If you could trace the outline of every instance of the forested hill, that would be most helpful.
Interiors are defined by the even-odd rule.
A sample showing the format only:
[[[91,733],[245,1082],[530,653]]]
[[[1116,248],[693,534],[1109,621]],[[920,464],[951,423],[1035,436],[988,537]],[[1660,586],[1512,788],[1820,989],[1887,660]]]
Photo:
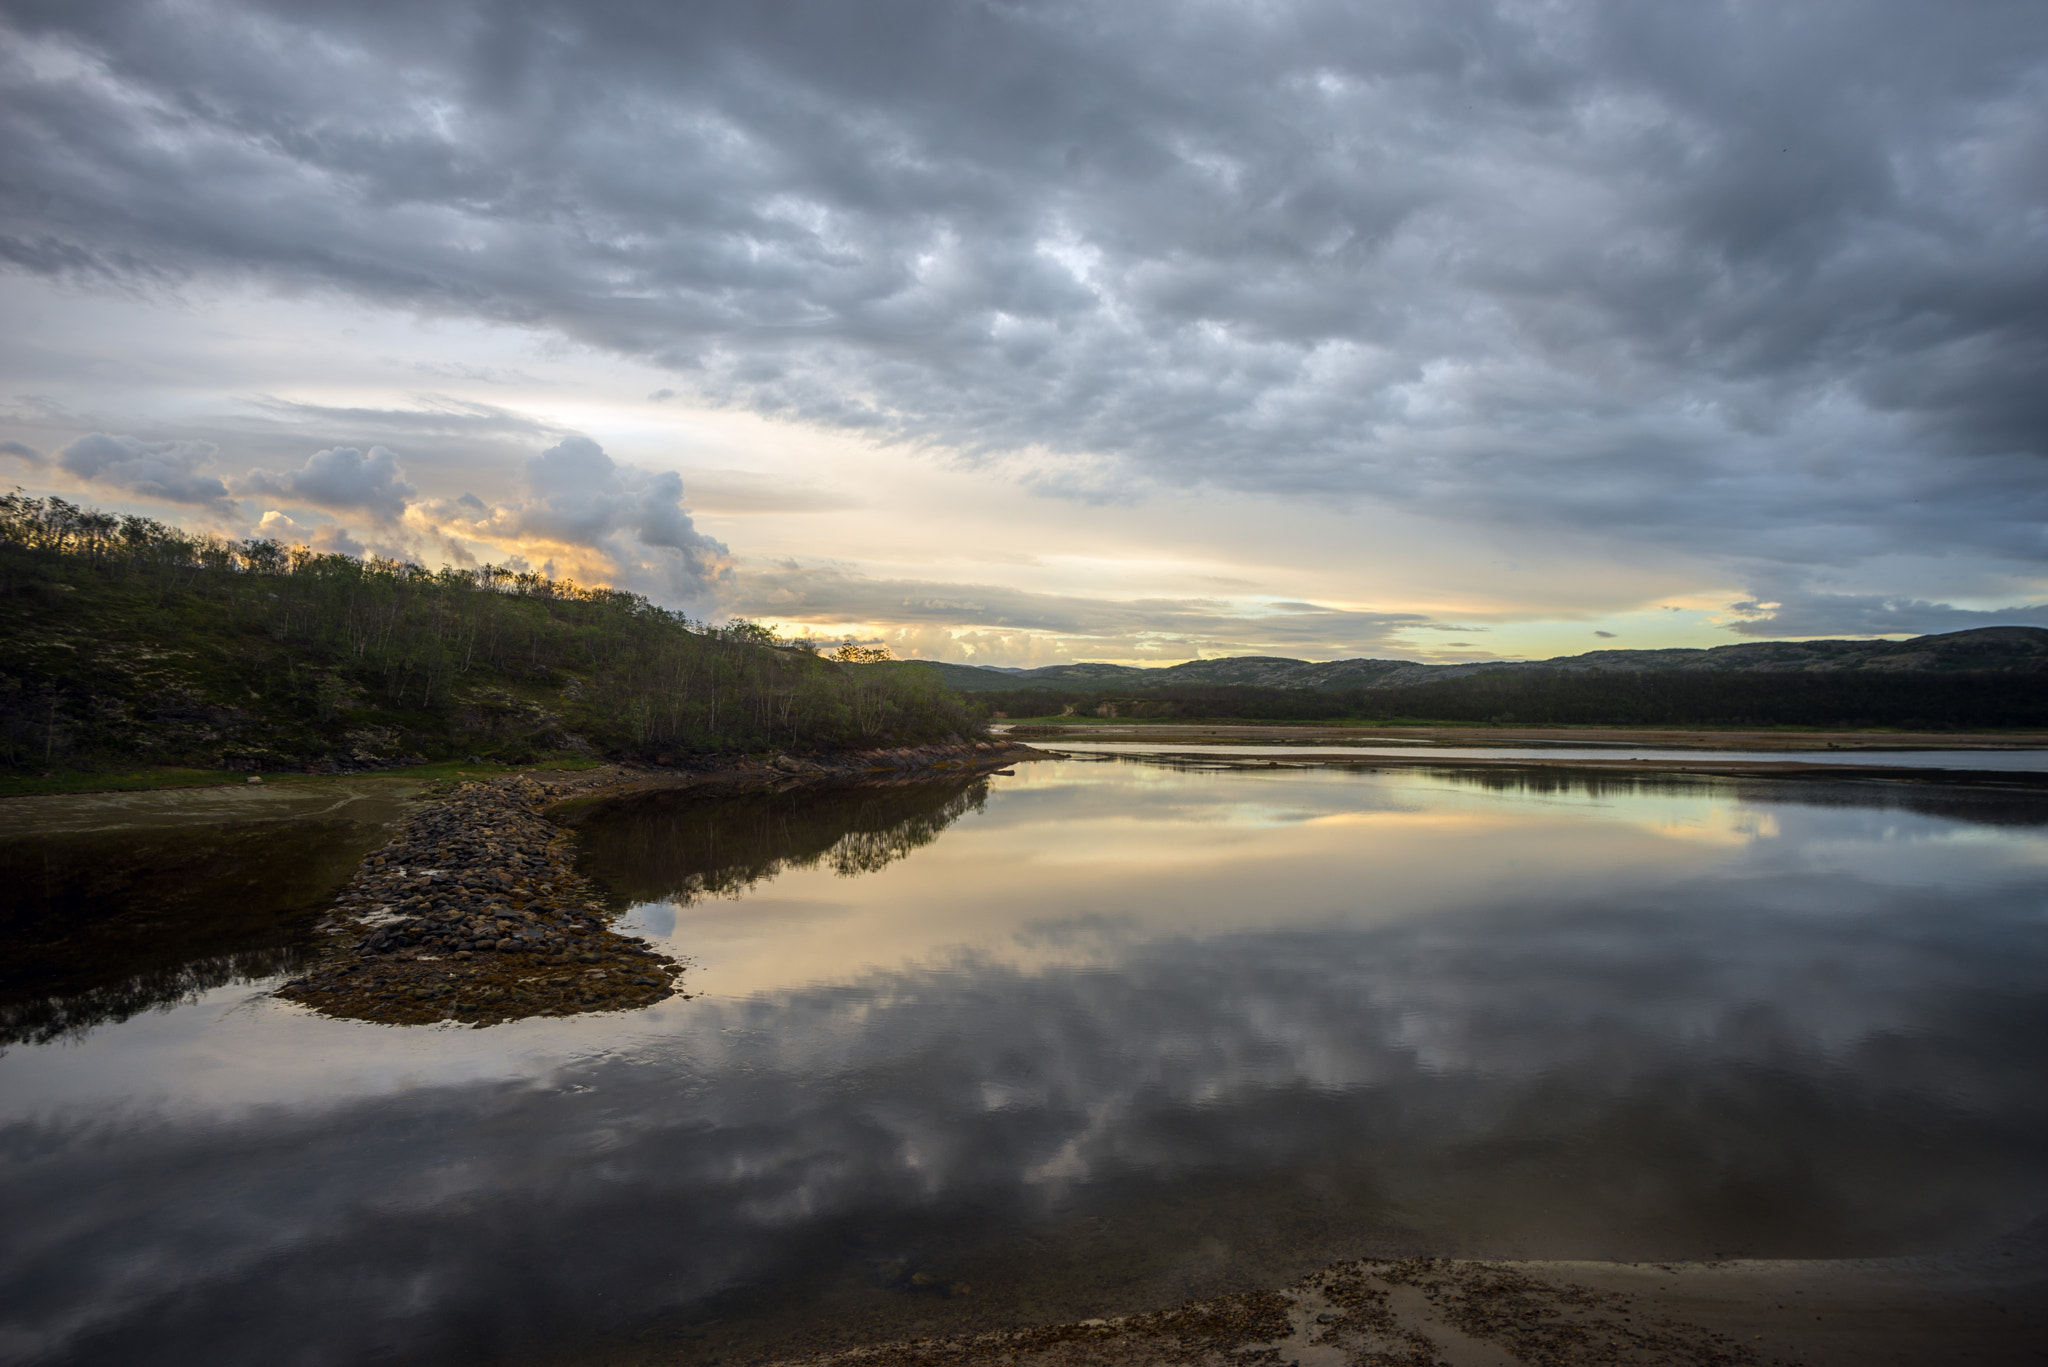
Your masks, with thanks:
[[[1060,715],[1189,720],[1506,722],[1565,725],[1861,727],[2000,729],[2048,727],[2048,629],[1995,626],[1904,641],[1758,642],[1702,650],[1608,651],[1535,662],[1491,662],[1436,666],[1378,659],[1316,663],[1269,657],[1239,657],[1150,670],[1092,663],[1012,672],[940,665],[941,677],[992,714],[1016,718]]]
[[[1229,686],[1340,691],[1412,686],[1478,675],[1703,673],[1970,672],[2048,675],[2048,628],[2000,626],[1918,637],[1904,642],[1845,640],[1741,643],[1705,649],[1609,650],[1539,661],[1429,665],[1397,660],[1357,659],[1323,662],[1256,656],[1193,661],[1170,667],[1149,668],[1087,663],[1010,671],[949,664],[936,666],[949,686],[970,692],[1006,692],[1024,689],[1087,691]]]
[[[518,763],[561,752],[672,761],[696,752],[780,748],[809,751],[937,742],[977,733],[980,725],[932,673],[825,660],[744,621],[713,629],[629,594],[498,569],[429,571],[419,566],[197,536],[158,523],[15,494],[0,498],[0,765],[16,772],[58,767],[359,768],[473,755]]]

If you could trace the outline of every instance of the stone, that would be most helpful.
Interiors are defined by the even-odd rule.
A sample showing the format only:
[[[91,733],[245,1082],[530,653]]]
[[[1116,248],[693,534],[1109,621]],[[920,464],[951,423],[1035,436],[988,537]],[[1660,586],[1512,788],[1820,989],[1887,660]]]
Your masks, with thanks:
[[[416,813],[385,847],[364,860],[321,924],[335,942],[328,953],[358,952],[362,976],[350,981],[354,966],[333,962],[279,988],[280,994],[333,1014],[415,1025],[452,1019],[479,1026],[534,1013],[609,1009],[652,1002],[674,994],[659,978],[613,987],[608,1002],[549,978],[546,968],[614,959],[627,972],[653,969],[664,957],[615,935],[594,912],[603,913],[587,882],[574,871],[572,841],[530,807],[543,795],[538,785],[517,781],[464,784],[439,802]],[[398,964],[435,963],[448,984],[421,989],[398,977]],[[403,914],[381,926],[365,925],[358,917],[379,912]],[[524,963],[497,954],[532,953]],[[515,888],[518,910],[502,889]],[[432,947],[423,962],[416,945]]]

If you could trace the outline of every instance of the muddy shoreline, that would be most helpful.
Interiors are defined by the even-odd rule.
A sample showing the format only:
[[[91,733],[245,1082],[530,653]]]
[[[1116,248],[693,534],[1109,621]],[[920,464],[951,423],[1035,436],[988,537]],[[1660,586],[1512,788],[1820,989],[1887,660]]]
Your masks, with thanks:
[[[981,742],[804,758],[783,755],[710,761],[695,768],[613,765],[601,769],[464,781],[410,813],[391,838],[365,858],[316,929],[321,943],[307,969],[274,993],[326,1016],[396,1025],[460,1024],[478,1028],[518,1019],[637,1009],[677,995],[687,961],[653,951],[640,939],[614,930],[599,890],[575,868],[576,838],[553,818],[593,803],[655,792],[697,790],[713,795],[922,779],[953,773],[988,772],[1037,754],[1018,744]]]
[[[653,792],[699,790],[708,794],[779,791],[808,786],[858,784],[937,775],[996,771],[1017,762],[1055,757],[1019,741],[999,738],[991,741],[796,756],[777,754],[762,760],[751,756],[717,757],[672,765],[620,763],[593,770],[551,772],[542,780],[555,812],[571,811],[583,803]]]
[[[774,1360],[779,1367],[1237,1367],[1554,1367],[1563,1363],[1758,1367],[1913,1367],[1932,1362],[2039,1363],[2048,1323],[2048,1222],[2038,1222],[1968,1252],[1882,1259],[1685,1261],[1637,1263],[1376,1258],[1334,1263],[1283,1288],[1217,1295],[1146,1313],[960,1335],[908,1339]]]

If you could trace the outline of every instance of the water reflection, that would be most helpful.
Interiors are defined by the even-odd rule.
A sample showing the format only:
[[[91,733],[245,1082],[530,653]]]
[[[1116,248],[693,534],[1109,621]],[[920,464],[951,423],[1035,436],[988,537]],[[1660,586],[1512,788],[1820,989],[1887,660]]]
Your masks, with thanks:
[[[1982,825],[2048,827],[2048,791],[2016,779],[2010,788],[1984,781],[1953,783],[1932,779],[1924,783],[1854,778],[1764,778],[1677,774],[1638,774],[1553,767],[1499,765],[1483,767],[1449,767],[1428,770],[1431,782],[1477,789],[1496,794],[1542,797],[1605,799],[1661,795],[1691,796],[1722,803],[1741,803],[1765,808],[1783,805],[1841,807],[1914,812]]]
[[[873,873],[927,845],[964,814],[984,810],[989,780],[975,778],[711,798],[686,792],[653,794],[589,809],[572,819],[583,839],[584,867],[600,874],[610,889],[626,899],[686,904],[708,897],[735,897],[790,870],[824,868],[843,878]]]
[[[862,809],[765,805],[727,819],[670,805],[593,817],[587,837],[623,889],[677,908],[675,946],[700,956],[707,996],[612,1024],[533,1022],[528,1032],[395,1036],[286,1014],[174,1012],[151,1037],[165,1098],[139,1113],[122,1053],[144,1047],[139,1022],[98,1033],[51,1067],[39,1049],[0,1059],[0,1219],[13,1234],[0,1256],[0,1352],[47,1361],[454,1361],[666,1351],[700,1361],[843,1337],[1086,1314],[1284,1277],[1334,1256],[1402,1250],[1634,1257],[1867,1254],[1942,1246],[2018,1224],[2048,1207],[2048,848],[2037,797],[1937,795],[1836,784],[1511,782],[1458,774],[1198,773],[1119,763],[1029,766],[985,796],[956,785]],[[256,1040],[295,1031],[292,1078],[205,1105],[220,1058],[262,1059]],[[316,1079],[402,1047],[406,1083],[323,1097]],[[897,854],[861,877],[842,877],[827,854],[851,832]]]
[[[62,1038],[230,983],[269,977],[295,968],[315,915],[377,838],[375,826],[346,820],[314,819],[298,822],[239,823],[182,829],[51,832],[0,840],[0,1046]]]

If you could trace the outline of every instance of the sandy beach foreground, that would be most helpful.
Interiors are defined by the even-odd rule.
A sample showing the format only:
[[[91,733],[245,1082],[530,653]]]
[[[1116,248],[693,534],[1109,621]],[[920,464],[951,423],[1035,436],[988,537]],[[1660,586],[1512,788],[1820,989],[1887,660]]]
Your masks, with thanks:
[[[1153,1364],[1271,1364],[1276,1367],[1546,1367],[1556,1364],[1799,1364],[1805,1367],[1925,1367],[1928,1363],[2037,1364],[2048,1361],[2048,1222],[1965,1254],[1864,1260],[1749,1260],[1655,1263],[1374,1259],[1334,1264],[1285,1288],[1213,1297],[1153,1313],[953,1337],[910,1340],[784,1361],[788,1367],[927,1367],[1000,1363],[1023,1367],[1149,1367]]]

